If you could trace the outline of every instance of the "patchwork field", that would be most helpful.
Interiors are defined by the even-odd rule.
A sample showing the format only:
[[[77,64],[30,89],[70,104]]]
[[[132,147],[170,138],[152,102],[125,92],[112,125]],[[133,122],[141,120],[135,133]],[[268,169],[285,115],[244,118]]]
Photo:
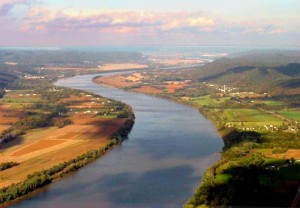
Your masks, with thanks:
[[[21,164],[17,166],[3,171],[1,171],[1,179],[0,188],[23,180],[27,177],[27,175],[33,172],[49,168],[60,163],[71,159],[92,149],[96,149],[109,143],[109,137],[123,125],[124,120],[120,119],[116,119],[108,121],[107,120],[99,119],[96,125],[70,125],[63,128],[52,127],[44,129],[34,130],[29,132],[24,136],[19,144],[6,148],[1,148],[1,153],[0,158],[1,162],[17,161]]]
[[[39,128],[27,131],[26,134],[10,142],[1,144],[0,149],[0,161],[3,163],[14,161],[20,163],[20,165],[1,171],[0,179],[0,188],[26,179],[27,175],[37,171],[50,168],[58,164],[76,157],[90,150],[99,148],[110,143],[110,138],[118,129],[124,125],[126,118],[117,118],[117,112],[115,104],[112,104],[111,101],[100,97],[95,97],[88,94],[83,93],[76,95],[72,95],[67,98],[61,99],[58,103],[62,104],[68,108],[68,113],[62,118],[71,120],[71,124],[61,127],[54,127]],[[0,131],[10,127],[10,125],[4,125],[6,120],[3,115],[11,115],[15,122],[21,114],[21,112],[8,114],[9,106],[0,106],[0,112],[2,116],[0,118]],[[106,112],[105,115],[98,115],[102,111]]]

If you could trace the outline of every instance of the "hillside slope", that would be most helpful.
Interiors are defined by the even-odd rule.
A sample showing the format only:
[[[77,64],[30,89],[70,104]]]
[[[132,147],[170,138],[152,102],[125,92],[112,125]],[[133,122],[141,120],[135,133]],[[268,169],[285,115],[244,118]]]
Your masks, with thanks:
[[[194,81],[209,82],[220,84],[224,84],[239,88],[242,90],[250,90],[260,92],[267,92],[272,95],[296,95],[300,94],[300,86],[299,82],[300,78],[300,52],[277,52],[275,53],[260,53],[232,58],[221,59],[206,65],[205,66],[194,71]]]

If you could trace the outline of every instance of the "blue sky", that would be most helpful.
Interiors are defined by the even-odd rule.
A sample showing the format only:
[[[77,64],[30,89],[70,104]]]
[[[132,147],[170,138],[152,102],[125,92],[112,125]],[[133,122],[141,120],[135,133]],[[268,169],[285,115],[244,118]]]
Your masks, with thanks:
[[[265,45],[300,46],[300,0],[213,0],[207,1],[199,0],[70,0],[0,0],[0,46],[58,46],[63,45],[67,46],[134,45]]]

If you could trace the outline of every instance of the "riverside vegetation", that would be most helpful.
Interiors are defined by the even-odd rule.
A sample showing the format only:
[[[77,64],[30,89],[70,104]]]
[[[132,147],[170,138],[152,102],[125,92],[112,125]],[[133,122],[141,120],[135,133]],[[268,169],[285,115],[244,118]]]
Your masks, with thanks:
[[[289,207],[292,203],[300,184],[300,110],[300,87],[295,81],[300,75],[299,55],[284,52],[275,55],[262,53],[260,57],[252,55],[230,59],[223,59],[207,65],[203,68],[195,68],[179,70],[160,70],[144,72],[138,72],[110,77],[97,77],[94,82],[101,82],[125,89],[149,94],[165,98],[195,107],[205,116],[213,122],[224,141],[224,149],[218,162],[208,169],[202,179],[201,185],[197,189],[191,199],[183,206],[187,208],[198,207],[214,207],[222,205],[239,206],[272,206]],[[264,75],[262,79],[259,74]]]

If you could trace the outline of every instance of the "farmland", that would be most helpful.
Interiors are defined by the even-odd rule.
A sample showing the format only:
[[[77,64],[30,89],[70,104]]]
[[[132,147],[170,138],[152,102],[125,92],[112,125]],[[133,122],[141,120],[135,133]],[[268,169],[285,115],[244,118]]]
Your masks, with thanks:
[[[221,98],[217,100],[218,99],[214,99],[209,95],[207,95],[205,96],[189,98],[187,99],[190,101],[193,103],[194,103],[200,106],[209,105],[211,105],[223,103],[230,98]]]
[[[247,109],[227,109],[224,111],[224,115],[227,121],[230,122],[241,122],[245,123],[249,122],[254,123],[260,123],[265,124],[269,122],[280,124],[283,122],[282,119],[280,119],[264,112],[262,112],[256,109],[249,109],[245,108]]]
[[[126,89],[132,89],[132,91],[152,94],[156,94],[161,93],[164,91],[171,93],[173,93],[178,89],[185,88],[183,87],[188,86],[188,81],[179,82],[173,81],[175,82],[169,81],[171,82],[164,82],[156,85],[152,83],[155,79],[156,78],[149,80],[150,78],[146,72],[141,72],[143,73],[134,73],[123,75],[117,75],[98,77],[94,79],[94,82],[108,85]]]
[[[23,95],[24,91],[15,91],[11,92],[7,92],[5,96],[1,99],[0,100],[0,134],[4,131],[8,129],[15,123],[20,119],[25,116],[25,112],[24,108],[40,100],[40,99],[39,95],[26,93],[23,97]]]
[[[288,118],[296,121],[300,121],[300,111],[298,110],[287,110],[285,111],[278,111],[278,114],[282,115]]]
[[[74,91],[61,88],[47,87],[39,93],[41,89],[23,90],[9,90],[0,101],[0,129],[3,136],[9,132],[12,134],[18,130],[23,129],[13,140],[6,142],[2,142],[0,148],[1,153],[0,157],[0,161],[4,163],[8,163],[12,161],[19,163],[18,165],[1,171],[1,179],[0,188],[24,181],[29,174],[51,168],[54,166],[70,160],[91,150],[97,149],[105,147],[111,143],[111,138],[124,126],[127,121],[131,111],[129,107],[122,103],[91,94],[79,91]],[[31,122],[35,122],[35,119],[48,119],[43,125],[34,126]],[[60,96],[55,98],[58,92]],[[52,103],[48,102],[52,99]]]

